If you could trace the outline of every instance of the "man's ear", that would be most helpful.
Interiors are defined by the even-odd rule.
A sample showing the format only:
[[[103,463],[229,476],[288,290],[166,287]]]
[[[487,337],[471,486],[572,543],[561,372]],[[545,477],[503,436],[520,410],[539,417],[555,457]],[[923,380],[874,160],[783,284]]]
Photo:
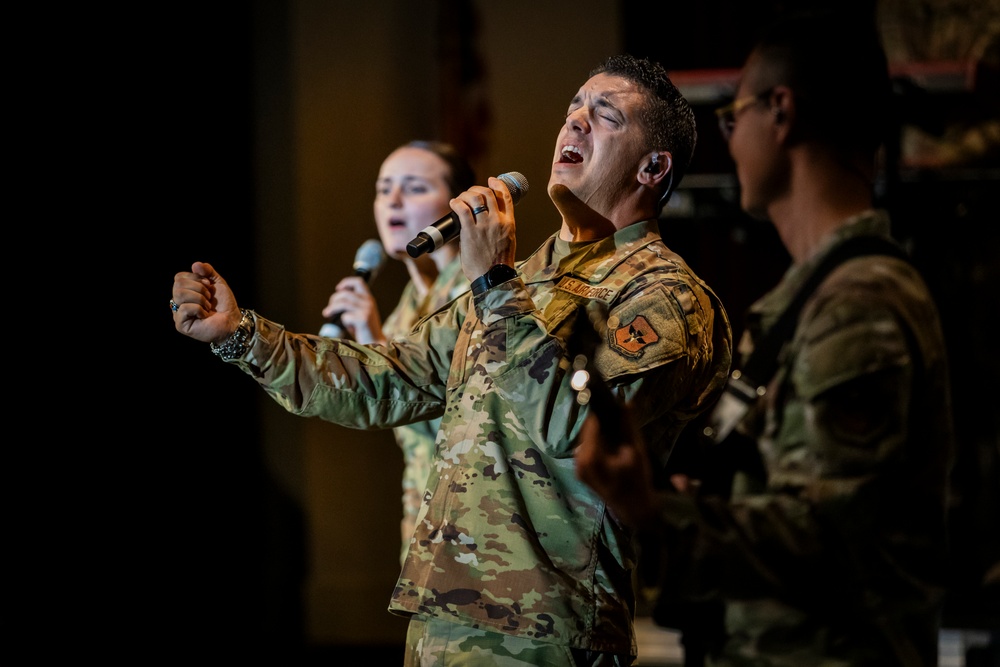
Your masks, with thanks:
[[[796,112],[794,94],[785,86],[776,86],[772,92],[769,100],[771,113],[776,127],[780,134],[787,139],[794,139],[793,135],[795,128],[794,120]]]
[[[659,186],[664,178],[669,178],[672,167],[672,157],[670,153],[666,151],[653,152],[647,161],[640,171],[639,178],[640,182],[653,187]]]

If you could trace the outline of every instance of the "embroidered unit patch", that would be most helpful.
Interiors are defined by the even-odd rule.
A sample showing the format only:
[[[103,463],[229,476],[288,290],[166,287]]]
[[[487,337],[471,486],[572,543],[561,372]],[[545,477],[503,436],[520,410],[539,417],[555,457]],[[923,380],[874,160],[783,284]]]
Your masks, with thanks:
[[[646,318],[640,315],[636,317],[629,323],[615,329],[612,336],[611,344],[612,348],[629,357],[636,358],[642,355],[644,348],[658,341],[659,337]]]

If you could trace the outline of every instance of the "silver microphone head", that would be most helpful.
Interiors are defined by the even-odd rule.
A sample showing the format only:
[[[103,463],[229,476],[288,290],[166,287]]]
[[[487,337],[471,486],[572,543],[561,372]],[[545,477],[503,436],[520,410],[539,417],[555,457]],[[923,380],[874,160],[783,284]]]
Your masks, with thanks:
[[[359,248],[356,253],[353,268],[356,275],[362,275],[369,283],[373,280],[383,265],[386,257],[382,244],[377,239],[368,239]]]
[[[497,178],[503,181],[507,186],[512,198],[513,203],[517,204],[522,197],[528,192],[529,185],[525,176],[518,172],[508,172],[499,175]]]

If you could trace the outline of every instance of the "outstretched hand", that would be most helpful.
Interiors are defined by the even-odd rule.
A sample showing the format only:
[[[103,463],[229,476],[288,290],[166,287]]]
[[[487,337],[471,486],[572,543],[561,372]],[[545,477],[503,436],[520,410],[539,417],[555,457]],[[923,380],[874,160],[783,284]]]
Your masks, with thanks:
[[[227,283],[209,263],[193,262],[191,272],[179,272],[175,274],[172,292],[172,300],[175,305],[173,316],[176,331],[200,341],[220,343],[236,330],[242,317],[234,295]]]

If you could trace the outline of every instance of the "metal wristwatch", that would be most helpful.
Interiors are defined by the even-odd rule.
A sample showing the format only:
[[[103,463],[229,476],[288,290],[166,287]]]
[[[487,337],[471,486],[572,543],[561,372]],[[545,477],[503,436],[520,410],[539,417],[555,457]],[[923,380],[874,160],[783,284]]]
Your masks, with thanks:
[[[252,312],[248,309],[241,309],[242,317],[235,331],[219,344],[210,343],[210,350],[224,361],[231,361],[242,357],[250,347],[251,340],[255,331],[255,323]]]

